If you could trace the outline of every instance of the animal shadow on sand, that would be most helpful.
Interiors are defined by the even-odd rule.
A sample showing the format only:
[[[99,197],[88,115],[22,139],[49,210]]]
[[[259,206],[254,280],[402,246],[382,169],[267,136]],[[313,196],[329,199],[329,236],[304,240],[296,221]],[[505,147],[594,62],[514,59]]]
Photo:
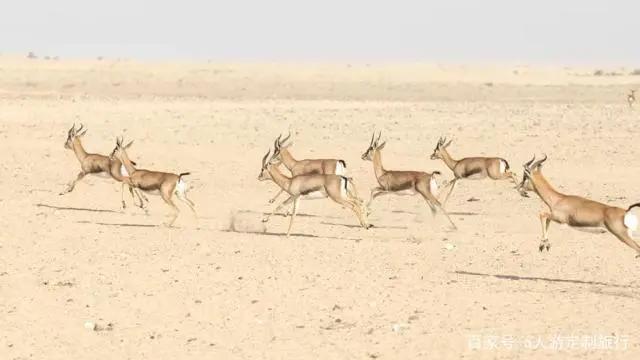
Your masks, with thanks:
[[[91,208],[71,207],[65,207],[46,204],[40,203],[34,205],[37,207],[42,207],[56,210],[75,211],[95,212],[104,213],[119,213],[121,212],[113,210],[107,209],[95,209]]]
[[[590,285],[619,288],[630,289],[639,289],[634,286],[603,282],[595,281],[578,280],[574,279],[551,278],[543,277],[523,276],[503,274],[491,274],[475,272],[461,271],[454,271],[453,273],[467,276],[490,277],[503,280],[516,281],[541,281],[553,283],[566,283],[582,285]]]
[[[130,227],[142,227],[149,228],[154,227],[158,227],[161,225],[149,224],[125,223],[107,223],[103,222],[83,221],[76,221],[76,223],[87,224],[92,224],[106,226]]]
[[[249,230],[241,230],[229,228],[221,230],[223,232],[233,233],[250,234],[264,236],[268,236],[285,237],[287,233],[283,232],[276,232]],[[329,239],[354,241],[358,242],[363,239],[357,238],[340,237],[330,236],[322,236],[310,234],[298,233],[291,233],[290,236],[293,237],[318,238]]]

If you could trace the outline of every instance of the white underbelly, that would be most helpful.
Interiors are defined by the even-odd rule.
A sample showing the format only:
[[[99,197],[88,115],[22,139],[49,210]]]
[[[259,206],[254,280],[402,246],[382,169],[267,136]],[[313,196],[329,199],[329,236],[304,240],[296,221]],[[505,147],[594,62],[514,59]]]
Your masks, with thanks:
[[[302,196],[302,199],[306,200],[310,200],[323,199],[328,197],[328,194],[324,191],[316,191],[309,193]]]
[[[413,196],[417,194],[417,192],[413,189],[405,189],[407,190],[403,190],[395,192],[394,193],[395,195],[402,196]]]

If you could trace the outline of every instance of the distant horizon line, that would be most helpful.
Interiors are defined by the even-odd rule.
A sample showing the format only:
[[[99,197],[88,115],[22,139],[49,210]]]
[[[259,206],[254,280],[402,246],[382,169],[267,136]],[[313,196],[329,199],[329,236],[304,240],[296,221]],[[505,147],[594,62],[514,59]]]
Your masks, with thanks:
[[[592,67],[600,67],[608,69],[631,69],[640,68],[640,61],[636,66],[626,61],[615,62],[609,61],[572,61],[530,60],[504,60],[472,59],[464,60],[444,59],[438,60],[425,58],[421,59],[411,58],[402,59],[396,58],[344,58],[336,57],[332,58],[284,57],[275,58],[271,57],[235,57],[167,56],[105,55],[52,55],[44,52],[30,51],[23,52],[14,51],[10,52],[0,52],[0,58],[23,58],[27,60],[64,61],[128,61],[144,63],[151,62],[219,63],[260,64],[309,64],[356,65],[361,66],[395,64],[401,64],[445,66],[505,66],[528,67],[577,67],[581,68]]]

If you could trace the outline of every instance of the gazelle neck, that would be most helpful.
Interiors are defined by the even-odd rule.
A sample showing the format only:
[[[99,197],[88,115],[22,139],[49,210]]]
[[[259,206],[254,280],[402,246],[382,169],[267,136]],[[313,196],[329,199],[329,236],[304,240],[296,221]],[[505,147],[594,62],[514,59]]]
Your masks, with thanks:
[[[113,178],[119,181],[122,181],[124,177],[122,175],[121,171],[121,167],[123,163],[119,160],[117,159],[113,159],[109,158],[110,166],[110,173]]]
[[[544,177],[540,171],[533,172],[529,178],[535,191],[542,200],[551,208],[552,208],[557,201],[561,199],[563,195],[556,191]]]
[[[288,150],[287,148],[284,148],[280,150],[281,158],[282,163],[290,170],[294,167],[297,162],[297,161],[291,154]]]
[[[373,161],[374,171],[376,178],[380,178],[382,176],[386,173],[386,171],[383,167],[381,157],[381,152],[379,149],[375,149],[374,152],[373,157]]]
[[[269,172],[273,181],[280,187],[284,190],[288,192],[291,182],[291,178],[288,177],[281,173],[277,165],[269,165],[267,169]]]
[[[458,162],[458,161],[453,159],[446,149],[442,148],[440,151],[442,158],[442,159],[447,166],[448,167],[452,170],[454,170],[455,167]]]
[[[121,151],[120,152],[120,160],[129,174],[130,177],[136,170],[136,169],[128,157],[128,154],[123,150]],[[119,168],[118,171],[119,173]]]
[[[77,137],[73,139],[72,144],[73,144],[72,148],[78,160],[82,163],[85,158],[87,157],[87,153],[83,147],[79,138],[77,138]]]

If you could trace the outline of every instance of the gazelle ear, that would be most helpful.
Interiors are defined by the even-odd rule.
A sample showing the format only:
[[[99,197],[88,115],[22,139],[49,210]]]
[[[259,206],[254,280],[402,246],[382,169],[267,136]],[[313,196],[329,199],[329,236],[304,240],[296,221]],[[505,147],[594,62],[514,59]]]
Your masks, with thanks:
[[[87,129],[85,129],[85,130],[81,132],[81,133],[77,135],[77,137],[81,137],[85,135],[87,131]]]
[[[444,146],[443,144],[443,148],[446,148],[452,143],[453,139],[449,140]]]
[[[124,145],[124,149],[127,149],[133,144],[134,140],[130,141],[125,147]]]
[[[386,141],[384,141],[381,145],[377,146],[378,151],[379,150],[382,150],[385,146],[386,145]]]

